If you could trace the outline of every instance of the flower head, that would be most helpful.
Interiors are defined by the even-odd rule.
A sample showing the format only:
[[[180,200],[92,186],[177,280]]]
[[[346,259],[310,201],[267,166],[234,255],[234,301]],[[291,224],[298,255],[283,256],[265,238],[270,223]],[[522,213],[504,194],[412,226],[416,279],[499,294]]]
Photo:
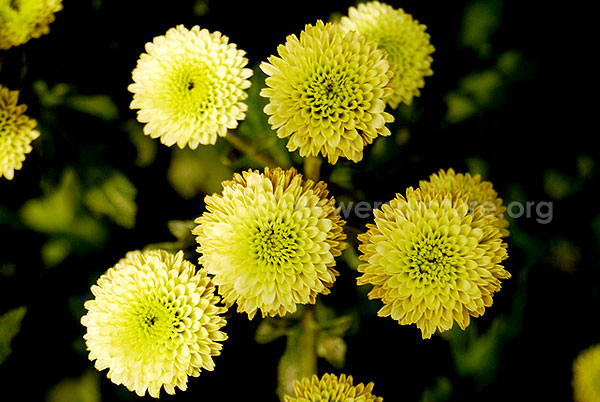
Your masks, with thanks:
[[[572,382],[575,402],[596,402],[600,401],[600,344],[596,344],[581,352],[575,360],[573,364],[573,380]]]
[[[37,123],[34,119],[28,117],[23,113],[27,110],[27,105],[17,105],[19,91],[11,91],[0,85],[0,177],[4,176],[10,181],[14,176],[14,170],[20,170],[26,156],[32,149],[31,142],[40,135],[39,131],[35,130]]]
[[[55,18],[54,13],[63,9],[62,0],[0,0],[0,50],[24,44],[32,38],[37,38],[49,32],[49,24],[53,22]]]
[[[268,57],[269,63],[261,63],[261,69],[269,76],[266,80],[267,87],[261,91],[261,95],[270,99],[264,110],[270,116],[269,122],[281,138],[289,138],[287,148],[291,151],[298,149],[301,156],[326,156],[331,164],[337,163],[339,155],[358,163],[362,158],[364,147],[380,135],[386,136],[391,134],[385,123],[393,121],[393,117],[385,111],[385,98],[393,92],[390,83],[392,73],[384,51],[378,50],[376,44],[355,32],[344,32],[339,25],[318,21],[316,25],[306,25],[299,38],[295,35],[289,35],[285,44],[278,47],[278,56]]]
[[[434,48],[430,43],[430,36],[425,32],[426,26],[419,23],[401,9],[396,9],[386,4],[376,1],[362,3],[356,7],[350,7],[348,16],[342,17],[340,23],[346,30],[354,30],[372,40],[376,40],[379,47],[388,53],[388,58],[394,73],[393,82],[394,92],[386,101],[392,108],[396,108],[400,102],[411,104],[413,96],[420,96],[420,90],[424,85],[424,77],[432,75],[431,65]]]
[[[374,384],[371,382],[366,385],[360,383],[354,386],[352,376],[348,376],[341,374],[339,378],[332,374],[324,374],[321,379],[314,375],[310,378],[304,378],[300,381],[295,381],[294,386],[295,397],[285,396],[283,402],[324,402],[329,401],[334,402],[382,402],[383,398],[374,396],[372,392]]]
[[[491,306],[493,293],[501,289],[501,280],[511,276],[500,264],[507,257],[506,248],[496,224],[496,218],[487,214],[479,206],[470,214],[468,197],[457,192],[413,190],[409,187],[405,197],[399,194],[389,204],[374,212],[375,216],[374,224],[369,224],[367,233],[359,235],[362,264],[357,269],[364,274],[358,278],[358,285],[370,284],[375,285],[369,294],[370,299],[381,299],[384,305],[377,315],[390,316],[403,325],[415,323],[422,333],[423,338],[429,338],[438,328],[441,332],[450,329],[455,320],[462,329],[468,326],[471,317],[483,315],[485,307]]]
[[[469,196],[469,201],[472,209],[478,206],[482,206],[484,211],[493,215],[498,219],[494,223],[499,229],[503,238],[509,235],[507,228],[509,224],[504,215],[506,208],[503,204],[503,200],[499,198],[497,193],[493,188],[492,182],[482,181],[479,174],[472,176],[468,173],[463,174],[461,173],[456,174],[452,168],[447,171],[441,169],[438,174],[432,174],[429,181],[420,181],[419,186],[424,192],[445,190],[454,191],[459,191],[461,194]]]
[[[86,340],[90,360],[96,360],[95,366],[98,370],[109,369],[108,376],[115,384],[122,384],[142,397],[147,389],[151,396],[158,397],[162,386],[168,394],[174,394],[176,388],[186,390],[188,376],[198,377],[202,369],[214,370],[213,356],[219,355],[222,346],[219,342],[228,338],[220,329],[226,322],[220,315],[227,309],[217,306],[220,298],[214,294],[215,287],[204,271],[196,271],[194,265],[183,259],[183,251],[174,255],[162,250],[131,251],[113,267],[100,277],[96,285],[91,288],[95,299],[85,302],[85,308],[89,311],[80,321],[87,327]]]
[[[248,314],[251,319],[259,308],[264,316],[282,316],[289,312],[295,312],[297,304],[315,303],[317,293],[327,294],[338,273],[334,268],[336,258],[346,246],[342,229],[343,221],[335,213],[333,198],[327,198],[328,193],[325,183],[306,180],[293,168],[287,171],[266,168],[263,174],[252,170],[235,175],[232,181],[223,182],[223,195],[206,196],[207,211],[195,221],[198,225],[193,231],[199,244],[200,262],[211,275],[228,307],[237,302],[237,310]]]
[[[239,121],[244,119],[247,106],[243,101],[248,97],[244,90],[250,86],[249,78],[252,74],[252,70],[245,67],[248,61],[244,56],[245,52],[237,49],[235,44],[228,43],[228,38],[219,32],[212,32],[195,26],[190,30],[181,25],[168,30],[165,35],[154,38],[153,42],[146,44],[146,53],[142,54],[132,74],[134,83],[127,88],[133,93],[132,109],[139,109],[137,119],[144,124],[144,133],[153,138],[159,138],[163,144],[170,146],[176,144],[181,148],[188,146],[194,150],[200,144],[214,144],[218,136],[224,137],[229,129],[236,128]]]

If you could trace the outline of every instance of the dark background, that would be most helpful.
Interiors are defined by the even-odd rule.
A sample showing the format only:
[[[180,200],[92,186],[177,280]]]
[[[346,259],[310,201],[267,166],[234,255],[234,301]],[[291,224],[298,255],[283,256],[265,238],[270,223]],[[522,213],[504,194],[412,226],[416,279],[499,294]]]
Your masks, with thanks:
[[[445,400],[462,401],[571,399],[571,363],[581,350],[600,341],[595,325],[599,311],[599,259],[600,223],[595,190],[599,184],[595,125],[590,127],[585,118],[592,109],[591,50],[584,42],[592,27],[586,23],[588,13],[575,3],[563,3],[556,8],[545,2],[543,1],[449,2],[417,1],[390,2],[425,24],[435,47],[433,73],[411,107],[401,106],[391,127],[393,136],[372,144],[359,164],[341,162],[339,169],[324,165],[321,178],[342,174],[347,180],[332,180],[332,195],[384,202],[443,167],[482,174],[508,203],[512,201],[553,202],[553,219],[543,225],[530,216],[511,220],[506,267],[513,275],[494,298],[494,305],[463,334],[455,332],[423,341],[415,326],[401,327],[394,320],[375,317],[379,303],[366,301],[366,290],[355,288],[356,273],[345,259],[338,263],[341,276],[323,302],[341,314],[351,312],[359,318],[345,340],[349,348],[342,371],[320,359],[318,371],[352,374],[357,382],[375,382],[375,394],[389,401]],[[17,390],[22,400],[46,400],[49,391],[66,378],[78,378],[94,364],[87,360],[79,319],[84,312],[82,302],[91,297],[89,286],[129,250],[140,249],[149,244],[172,240],[167,221],[193,219],[203,212],[203,193],[183,196],[174,189],[166,173],[176,151],[159,144],[152,162],[143,167],[136,163],[137,151],[123,125],[136,116],[129,108],[131,73],[145,44],[177,24],[219,30],[245,51],[253,67],[273,54],[289,33],[299,33],[305,24],[346,12],[351,1],[248,2],[210,1],[203,3],[188,0],[175,2],[66,0],[48,35],[2,53],[1,84],[21,91],[20,102],[29,105],[28,115],[38,120],[42,135],[13,181],[0,180],[0,313],[20,305],[28,308],[19,334],[13,339],[11,356],[0,366],[1,393]],[[65,234],[71,247],[65,258],[49,267],[39,250],[57,234],[30,227],[20,211],[27,200],[41,198],[58,187],[66,168],[76,171],[82,192],[110,168],[124,173],[138,191],[136,225],[126,229],[103,217],[97,218],[104,237],[90,243]],[[215,369],[189,381],[189,389],[165,400],[233,400],[241,395],[254,400],[276,401],[277,363],[285,347],[284,337],[263,346],[252,341],[260,318],[250,321],[232,310],[225,330],[229,335]],[[39,80],[49,88],[65,82],[71,95],[107,95],[118,109],[118,117],[104,119],[60,103],[50,107],[40,100]],[[108,380],[102,372],[99,381],[103,401],[140,399]],[[231,170],[241,170],[247,160],[226,144],[219,145]],[[457,117],[450,113],[451,94],[470,101],[474,111]],[[491,27],[477,41],[465,36],[468,26],[488,17]],[[499,73],[498,63],[507,52],[516,56],[516,64]],[[348,224],[361,229],[371,220],[352,216]],[[479,73],[490,72],[498,81],[490,86]],[[486,14],[466,18],[481,3]],[[301,168],[297,156],[291,161]]]

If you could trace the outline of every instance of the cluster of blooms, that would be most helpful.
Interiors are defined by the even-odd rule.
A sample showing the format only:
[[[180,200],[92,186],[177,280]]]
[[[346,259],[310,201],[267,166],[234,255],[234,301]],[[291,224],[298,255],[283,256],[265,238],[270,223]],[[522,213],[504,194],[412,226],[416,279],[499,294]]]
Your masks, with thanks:
[[[89,354],[99,370],[109,368],[108,377],[141,395],[158,396],[161,388],[172,394],[176,388],[185,389],[188,377],[213,368],[212,356],[218,355],[225,334],[219,330],[226,323],[221,314],[234,305],[251,320],[259,310],[262,316],[282,316],[297,311],[297,304],[314,304],[319,294],[328,294],[338,275],[335,260],[347,246],[342,221],[324,182],[307,179],[294,169],[266,168],[262,171],[248,170],[223,183],[223,192],[205,197],[206,211],[194,221],[201,270],[176,255],[157,250],[131,253],[103,275],[92,289],[95,298],[85,304],[88,312],[82,319]],[[355,162],[362,160],[364,147],[379,136],[391,135],[387,125],[394,117],[384,109],[410,103],[430,74],[433,48],[423,26],[406,13],[376,1],[354,7],[339,22],[307,24],[299,36],[292,35],[260,67],[268,77],[260,94],[269,101],[264,110],[279,138],[288,138],[287,148],[305,157],[326,157],[333,165],[341,156]],[[503,238],[508,234],[502,201],[489,183],[478,177],[447,170],[438,172],[375,212],[374,223],[359,237],[361,257],[359,284],[373,285],[369,297],[383,300],[379,316],[390,316],[401,324],[416,324],[425,339],[452,327],[455,320],[462,329],[492,304],[492,296],[510,274],[500,265],[507,255]],[[131,109],[136,109],[145,133],[169,146],[196,148],[200,144],[213,144],[245,118],[248,80],[252,73],[243,52],[219,32],[177,26],[147,45],[133,73]],[[352,377],[328,375],[295,382],[295,397],[285,396],[287,402],[335,400],[379,402],[383,399],[372,395],[373,384],[353,386]],[[487,205],[495,205],[494,214],[488,214]],[[221,299],[226,307],[217,307]]]
[[[307,25],[298,38],[294,33],[277,49],[279,56],[272,56],[259,67],[269,76],[260,94],[270,100],[264,110],[279,138],[288,138],[287,148],[291,151],[299,150],[301,156],[324,156],[334,165],[340,156],[356,162],[362,160],[364,147],[377,137],[391,135],[385,124],[393,121],[393,116],[385,111],[386,103],[395,108],[401,101],[409,104],[424,84],[424,77],[432,74],[430,67],[433,48],[423,26],[404,12],[378,2],[371,2],[349,10],[349,15],[339,22]],[[223,137],[244,118],[247,107],[244,102],[252,70],[245,68],[247,61],[243,52],[218,32],[211,33],[196,26],[189,30],[179,25],[146,45],[146,51],[138,61],[129,90],[134,94],[131,108],[138,109],[138,120],[144,124],[144,133],[168,145],[188,146],[193,149],[200,144],[215,144],[218,135]]]

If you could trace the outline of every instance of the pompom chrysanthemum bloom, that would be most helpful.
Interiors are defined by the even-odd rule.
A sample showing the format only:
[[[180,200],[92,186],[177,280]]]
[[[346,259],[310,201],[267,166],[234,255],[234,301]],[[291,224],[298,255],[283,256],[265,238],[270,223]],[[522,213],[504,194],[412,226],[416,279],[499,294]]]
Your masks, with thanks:
[[[370,299],[381,299],[384,305],[377,315],[391,317],[403,325],[415,323],[422,333],[423,338],[430,338],[437,328],[441,331],[451,329],[455,320],[462,329],[468,326],[471,317],[483,315],[485,307],[491,306],[493,293],[501,289],[501,280],[511,277],[500,263],[507,258],[506,245],[502,240],[495,217],[484,213],[481,207],[477,207],[470,214],[469,197],[458,192],[413,190],[409,187],[405,197],[399,194],[388,204],[374,211],[375,219],[366,233],[359,235],[362,264],[357,269],[364,274],[358,278],[358,285],[370,284],[375,285],[369,294]]]
[[[19,91],[11,91],[0,85],[0,176],[10,180],[14,177],[14,170],[20,170],[26,156],[32,149],[31,142],[41,135],[35,128],[37,124],[35,120],[24,115],[27,105],[17,105]]]
[[[495,225],[499,228],[501,234],[504,238],[510,234],[507,228],[509,224],[507,220],[504,216],[506,209],[502,200],[494,189],[492,183],[487,181],[481,181],[481,177],[479,174],[472,176],[468,173],[463,174],[461,173],[456,174],[452,168],[447,171],[441,169],[438,174],[432,174],[429,181],[420,181],[419,186],[424,192],[433,191],[446,190],[453,191],[457,190],[462,194],[469,196],[470,208],[473,209],[478,206],[482,206],[485,212],[496,217]]]
[[[244,119],[247,106],[244,101],[247,97],[246,88],[251,87],[248,79],[252,74],[252,70],[245,67],[248,61],[244,56],[245,52],[239,49],[219,32],[213,32],[194,26],[190,31],[181,24],[146,45],[146,53],[142,54],[132,74],[134,83],[129,85],[128,90],[133,93],[132,109],[139,109],[137,119],[144,124],[144,133],[153,138],[159,138],[163,144],[170,146],[177,144],[181,149],[187,145],[194,150],[200,144],[214,144],[219,136],[224,137],[229,129],[236,128],[239,121]]]
[[[430,36],[425,32],[426,26],[419,23],[401,9],[396,9],[386,4],[376,1],[362,3],[356,7],[351,7],[347,16],[342,17],[340,23],[345,29],[356,31],[372,40],[377,40],[379,48],[386,50],[394,75],[392,82],[394,89],[393,95],[387,98],[387,102],[392,108],[396,108],[400,102],[411,104],[413,97],[421,95],[419,89],[424,87],[424,77],[431,76],[433,72],[430,67],[432,60],[431,55],[434,51],[434,47],[430,44]]]
[[[573,364],[573,394],[575,402],[600,402],[600,343],[581,352],[575,360]]]
[[[227,306],[237,303],[237,312],[246,312],[251,319],[260,308],[263,316],[274,316],[296,311],[296,304],[315,303],[317,294],[328,294],[338,272],[334,269],[335,259],[346,246],[342,229],[344,222],[336,213],[333,198],[327,198],[328,193],[325,183],[306,180],[293,168],[287,171],[266,168],[264,173],[250,170],[234,176],[232,181],[223,182],[223,194],[209,196],[205,199],[207,210],[202,216],[196,219],[197,226],[193,231],[199,244],[200,262],[211,275]]]
[[[371,382],[366,385],[360,383],[354,386],[352,376],[348,376],[341,374],[339,378],[332,374],[324,374],[321,379],[314,375],[310,378],[304,378],[300,381],[294,381],[294,389],[295,397],[287,396],[284,397],[284,402],[382,402],[383,398],[372,395],[374,384]]]
[[[391,134],[385,124],[394,120],[385,110],[385,98],[393,92],[390,84],[392,73],[384,51],[377,49],[377,44],[354,32],[344,32],[339,25],[318,21],[316,25],[306,25],[299,38],[295,35],[289,35],[285,44],[278,47],[278,56],[268,57],[268,63],[263,62],[260,67],[269,76],[266,80],[267,87],[261,91],[261,95],[270,99],[264,110],[269,116],[269,122],[280,138],[288,138],[287,148],[291,151],[298,149],[301,156],[327,156],[329,162],[335,164],[340,156],[358,162],[363,158],[363,148],[378,136],[387,136]]]
[[[55,19],[54,13],[63,9],[62,0],[0,0],[0,50],[24,44],[32,38],[37,38],[49,32],[49,26]]]
[[[109,369],[107,376],[115,383],[124,385],[142,397],[147,390],[152,397],[158,397],[162,386],[168,394],[174,394],[176,388],[186,390],[188,376],[198,377],[202,369],[214,370],[213,356],[219,355],[222,346],[219,342],[228,338],[220,330],[226,323],[221,314],[227,310],[217,305],[220,300],[210,279],[203,271],[196,271],[195,266],[183,258],[183,252],[172,254],[162,250],[131,251],[113,267],[106,272],[91,289],[95,298],[85,303],[87,313],[80,321],[87,327],[86,340],[90,360],[96,360],[95,366],[98,370]]]

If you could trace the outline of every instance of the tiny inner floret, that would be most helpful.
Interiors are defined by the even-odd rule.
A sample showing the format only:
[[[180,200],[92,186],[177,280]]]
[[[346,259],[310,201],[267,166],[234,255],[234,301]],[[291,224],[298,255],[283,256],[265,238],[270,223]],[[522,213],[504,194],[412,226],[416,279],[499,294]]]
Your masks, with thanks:
[[[409,255],[412,269],[411,275],[421,281],[426,285],[439,283],[444,284],[453,276],[456,277],[455,270],[456,258],[447,244],[440,239],[435,239],[431,233],[419,241],[417,241],[413,250]]]
[[[298,246],[296,242],[297,236],[290,226],[283,222],[273,223],[268,222],[266,227],[258,227],[254,239],[253,243],[255,247],[258,258],[262,259],[267,263],[275,265],[281,264],[290,260],[295,255],[295,251]]]

